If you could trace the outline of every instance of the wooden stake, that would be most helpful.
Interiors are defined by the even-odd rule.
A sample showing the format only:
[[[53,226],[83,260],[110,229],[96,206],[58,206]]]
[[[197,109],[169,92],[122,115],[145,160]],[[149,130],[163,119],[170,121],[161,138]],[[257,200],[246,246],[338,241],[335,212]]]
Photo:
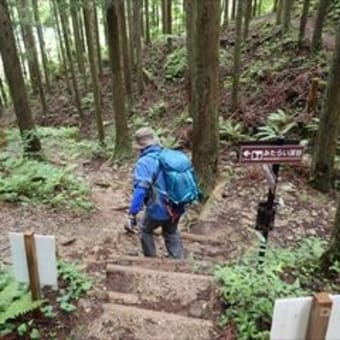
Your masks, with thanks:
[[[30,287],[32,299],[33,301],[41,299],[41,292],[39,275],[38,270],[38,266],[34,236],[34,232],[26,232],[24,235],[24,239],[26,255],[27,265],[29,277]]]
[[[311,87],[309,91],[307,102],[307,113],[316,113],[318,102],[318,92],[319,82],[319,78],[313,78]]]
[[[307,332],[306,340],[324,340],[326,335],[329,320],[332,308],[332,301],[327,293],[313,293],[313,300],[312,304]]]

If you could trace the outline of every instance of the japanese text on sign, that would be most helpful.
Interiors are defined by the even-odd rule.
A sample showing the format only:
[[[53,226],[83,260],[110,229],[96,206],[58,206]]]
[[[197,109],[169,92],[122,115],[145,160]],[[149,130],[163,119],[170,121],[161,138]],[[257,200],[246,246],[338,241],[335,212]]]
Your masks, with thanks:
[[[241,145],[240,150],[239,159],[240,163],[296,163],[301,162],[303,154],[303,146],[297,145]]]

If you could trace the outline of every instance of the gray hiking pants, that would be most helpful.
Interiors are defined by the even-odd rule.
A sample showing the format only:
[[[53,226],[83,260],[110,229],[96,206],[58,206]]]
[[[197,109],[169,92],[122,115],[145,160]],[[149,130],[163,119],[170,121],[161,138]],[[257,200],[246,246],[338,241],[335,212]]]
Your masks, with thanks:
[[[178,226],[179,218],[174,223],[170,220],[162,221],[158,221],[150,218],[146,215],[144,218],[143,224],[141,230],[141,242],[143,250],[145,256],[150,257],[156,257],[156,250],[153,235],[154,230],[158,228],[158,227],[162,227],[162,233],[169,256],[173,258],[178,259],[182,258],[182,243],[179,231],[178,230]]]

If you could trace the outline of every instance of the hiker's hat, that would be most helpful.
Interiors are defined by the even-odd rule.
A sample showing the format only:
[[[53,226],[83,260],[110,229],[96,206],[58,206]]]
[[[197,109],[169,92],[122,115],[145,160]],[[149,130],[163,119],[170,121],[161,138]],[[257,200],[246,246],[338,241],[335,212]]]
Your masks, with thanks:
[[[141,150],[142,150],[152,145],[160,145],[160,141],[158,137],[156,136],[155,135],[154,131],[149,127],[144,127],[139,129],[138,129],[135,134],[135,145],[136,149]]]

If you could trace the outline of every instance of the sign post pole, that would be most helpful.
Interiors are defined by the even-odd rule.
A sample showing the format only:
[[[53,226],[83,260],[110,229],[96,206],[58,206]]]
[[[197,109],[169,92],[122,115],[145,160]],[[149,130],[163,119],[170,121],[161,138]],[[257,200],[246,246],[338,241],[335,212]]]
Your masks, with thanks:
[[[38,268],[36,249],[35,245],[34,232],[26,232],[24,235],[24,241],[26,253],[27,266],[29,277],[30,287],[32,299],[33,301],[41,299],[41,292],[39,275]]]
[[[296,141],[288,141],[281,138],[273,141],[254,141],[241,143],[238,156],[240,164],[260,165],[262,164],[269,186],[267,201],[260,202],[258,208],[255,229],[261,232],[263,239],[261,242],[259,254],[259,265],[263,264],[264,258],[266,251],[269,232],[273,228],[276,210],[275,194],[278,176],[279,174],[280,164],[300,163],[302,161],[303,151],[304,148]],[[269,165],[273,165],[270,169]]]
[[[327,331],[329,321],[332,308],[332,301],[329,295],[323,292],[324,293],[313,293],[313,301],[309,319],[308,329],[307,330],[306,340],[321,340],[325,339]]]
[[[266,210],[267,218],[265,218],[262,225],[256,225],[261,231],[263,237],[263,241],[261,242],[259,254],[259,265],[263,265],[264,258],[266,251],[268,239],[269,232],[273,227],[274,220],[276,211],[275,206],[275,197],[276,183],[278,178],[280,166],[279,164],[273,164],[272,169],[276,179],[275,182],[275,187],[268,190],[268,194],[266,204]],[[257,213],[260,214],[260,211]],[[260,206],[259,209],[260,210]]]

